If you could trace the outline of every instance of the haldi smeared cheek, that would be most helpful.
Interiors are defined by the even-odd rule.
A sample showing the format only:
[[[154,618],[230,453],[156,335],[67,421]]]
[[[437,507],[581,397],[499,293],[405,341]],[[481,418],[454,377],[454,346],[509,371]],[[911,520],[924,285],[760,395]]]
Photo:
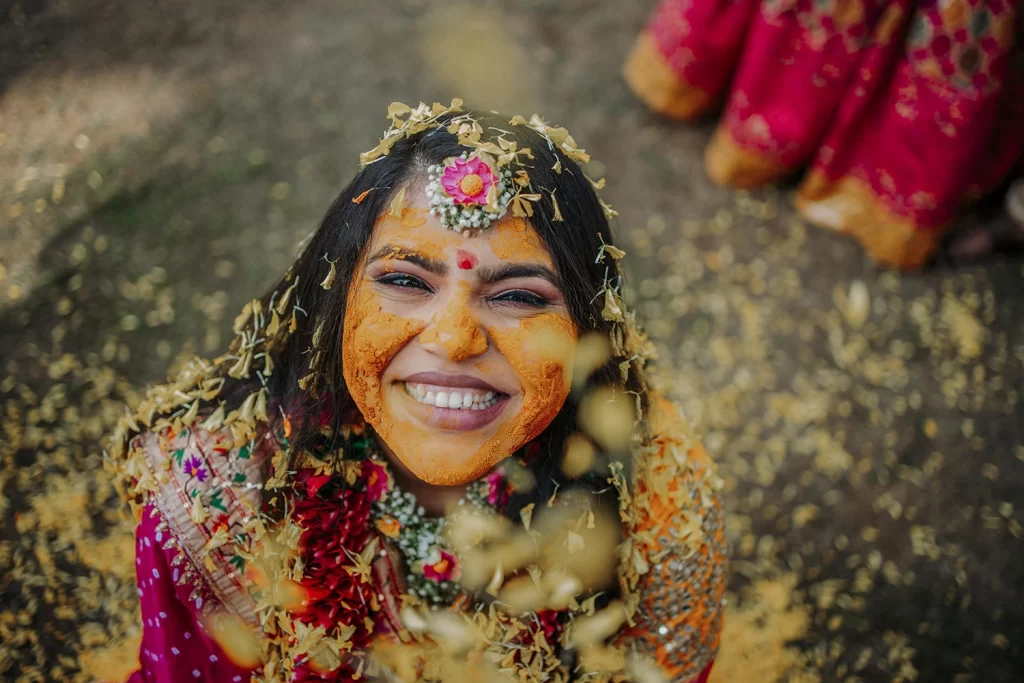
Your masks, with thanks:
[[[386,368],[397,353],[411,340],[421,333],[428,324],[428,319],[396,314],[388,311],[380,294],[374,290],[373,281],[365,274],[365,263],[361,262],[357,267],[348,295],[343,330],[342,348],[343,374],[347,388],[366,421],[373,426],[387,441],[388,422],[384,414],[381,379]],[[444,254],[442,245],[427,245],[408,238],[420,226],[426,223],[426,212],[422,210],[405,210],[401,219],[388,214],[377,226],[376,244],[387,244],[419,250],[429,249],[436,255]],[[392,259],[402,259],[402,251],[393,252]]]
[[[350,393],[366,421],[373,426],[387,439],[385,427],[387,423],[383,410],[381,376],[396,353],[423,330],[428,321],[387,313],[382,306],[380,299],[369,282],[361,279],[353,284],[349,294],[344,324],[342,351],[344,379]]]
[[[389,244],[447,264],[448,270],[434,291],[424,295],[423,307],[407,306],[401,315],[360,266],[349,294],[343,337],[343,372],[348,389],[360,411],[402,463],[414,474],[430,484],[450,486],[465,484],[481,476],[539,434],[549,425],[564,404],[572,381],[569,376],[576,337],[575,326],[562,306],[533,314],[489,302],[487,288],[475,279],[476,258],[481,268],[510,262],[552,265],[548,253],[530,225],[516,218],[499,221],[483,234],[472,237],[433,227],[433,222],[386,217],[379,224],[372,249]],[[458,426],[457,411],[423,405],[408,394],[403,380],[411,373],[430,371],[471,376],[499,385],[509,393],[496,419],[479,427]]]
[[[575,327],[565,314],[545,313],[538,316],[522,320],[515,326],[491,330],[489,334],[494,344],[511,365],[518,376],[523,393],[522,408],[502,439],[503,443],[514,444],[509,454],[541,434],[558,413],[567,398],[571,384],[572,359],[576,338]]]
[[[520,320],[517,324],[489,330],[490,337],[519,377],[524,397],[518,421],[520,431],[509,435],[510,439],[518,442],[517,448],[536,437],[550,424],[561,408],[570,391],[572,362],[577,338],[577,329],[565,311],[545,313]],[[523,262],[539,262],[553,268],[550,256],[535,230],[524,219],[512,218],[502,221],[489,240],[489,245],[495,256],[502,261]]]

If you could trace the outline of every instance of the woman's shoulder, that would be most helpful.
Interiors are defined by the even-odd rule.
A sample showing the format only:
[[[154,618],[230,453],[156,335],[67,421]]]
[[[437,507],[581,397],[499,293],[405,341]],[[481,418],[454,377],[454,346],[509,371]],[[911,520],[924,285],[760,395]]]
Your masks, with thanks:
[[[649,651],[674,680],[693,680],[715,659],[721,628],[727,565],[727,550],[722,509],[717,495],[722,483],[700,441],[694,437],[679,408],[661,396],[652,399],[648,421],[652,437],[636,456],[626,515],[630,528],[629,549],[633,561],[626,564],[625,580],[635,605],[634,626],[627,631],[634,644]]]
[[[648,423],[651,437],[648,444],[637,453],[634,463],[634,475],[636,495],[635,503],[658,518],[679,510],[717,507],[717,492],[721,487],[721,481],[715,473],[712,461],[677,405],[660,395],[655,395],[650,404]]]
[[[624,506],[624,517],[629,526],[636,550],[648,556],[658,556],[670,551],[689,555],[709,547],[722,545],[722,514],[718,494],[722,484],[707,453],[677,406],[662,396],[655,395],[650,403],[648,422],[650,439],[634,453],[632,478]],[[624,476],[619,489],[626,489]],[[638,560],[637,564],[642,567],[645,563]]]

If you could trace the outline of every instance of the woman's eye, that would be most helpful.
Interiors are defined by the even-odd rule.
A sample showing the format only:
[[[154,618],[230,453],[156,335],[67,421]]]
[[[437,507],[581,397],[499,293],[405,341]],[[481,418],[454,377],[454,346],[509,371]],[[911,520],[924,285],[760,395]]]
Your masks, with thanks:
[[[511,290],[502,293],[492,298],[492,301],[536,308],[540,308],[549,305],[551,302],[545,298],[532,292],[525,290]]]
[[[390,273],[377,277],[375,281],[379,283],[395,287],[423,290],[424,291],[432,291],[430,287],[421,279],[415,276],[404,273]]]

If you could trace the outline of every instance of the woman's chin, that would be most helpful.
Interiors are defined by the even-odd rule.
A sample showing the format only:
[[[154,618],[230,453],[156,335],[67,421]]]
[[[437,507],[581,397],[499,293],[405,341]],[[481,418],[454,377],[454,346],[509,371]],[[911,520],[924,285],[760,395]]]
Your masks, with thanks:
[[[411,472],[419,479],[429,485],[439,487],[457,487],[467,485],[485,475],[493,466],[492,464],[479,462],[453,463],[447,460],[443,466],[438,466],[422,468],[413,468],[409,463],[405,463]]]
[[[387,407],[391,420],[390,436],[387,440],[395,454],[412,474],[425,483],[435,486],[463,486],[484,475],[508,453],[495,454],[496,449],[491,442],[505,420],[498,419],[516,409],[516,400],[504,395],[493,405],[474,410],[443,408],[419,402],[399,387],[392,387]]]

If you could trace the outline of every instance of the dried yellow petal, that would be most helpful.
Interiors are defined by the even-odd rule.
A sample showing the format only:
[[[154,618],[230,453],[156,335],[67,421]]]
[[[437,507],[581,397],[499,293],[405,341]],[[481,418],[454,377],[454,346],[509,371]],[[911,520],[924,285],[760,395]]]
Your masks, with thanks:
[[[403,205],[406,193],[406,187],[402,187],[395,195],[390,203],[389,209],[389,213],[400,219],[401,219],[404,210]]]
[[[554,213],[552,220],[555,222],[563,222],[564,219],[561,213],[560,207],[555,196],[555,191],[550,192],[551,200],[553,205]]]
[[[609,387],[602,387],[586,395],[580,405],[579,414],[580,424],[589,435],[604,449],[611,452],[623,452],[628,449],[632,437],[635,418],[633,404],[622,391],[616,391]]]
[[[532,515],[534,510],[535,504],[531,503],[522,508],[520,512],[520,516],[525,529],[529,532],[532,519]]]
[[[336,262],[329,262],[330,266],[329,271],[320,285],[325,290],[330,290],[337,276]]]
[[[241,617],[223,612],[210,614],[202,619],[206,630],[233,664],[244,669],[251,669],[257,667],[262,661],[262,650],[257,633],[249,627]]]

